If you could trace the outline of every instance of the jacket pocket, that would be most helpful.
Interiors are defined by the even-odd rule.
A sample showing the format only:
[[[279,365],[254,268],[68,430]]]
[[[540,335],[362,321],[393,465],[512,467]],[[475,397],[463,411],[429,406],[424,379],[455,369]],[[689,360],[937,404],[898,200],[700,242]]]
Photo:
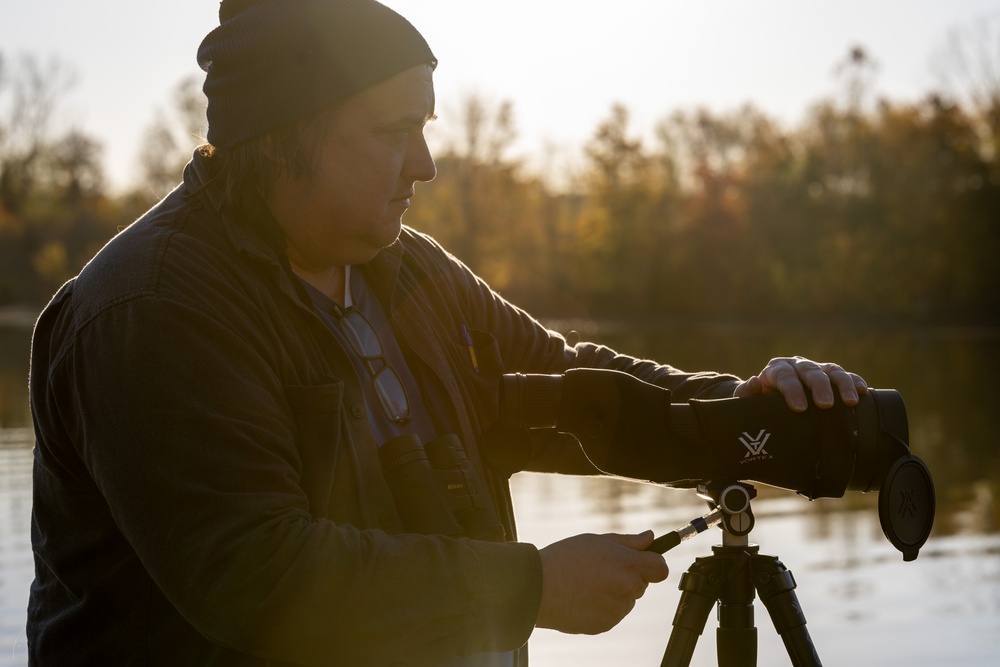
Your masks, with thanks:
[[[497,340],[489,331],[474,329],[467,329],[472,342],[471,350],[469,345],[463,342],[457,352],[461,359],[461,366],[468,370],[463,375],[469,379],[479,404],[479,409],[482,419],[481,428],[487,426],[498,418],[498,401],[500,382],[505,369]]]
[[[472,373],[484,376],[498,376],[503,374],[504,366],[497,341],[492,334],[483,330],[467,329],[472,341],[471,352],[468,345],[464,343],[460,346],[464,349],[460,352],[466,359],[465,363]]]
[[[344,386],[342,382],[306,386],[289,385],[284,388],[295,419],[298,433],[297,447],[301,462],[300,484],[308,498],[312,515],[318,518],[325,518],[330,505],[336,460],[340,446],[342,409]]]

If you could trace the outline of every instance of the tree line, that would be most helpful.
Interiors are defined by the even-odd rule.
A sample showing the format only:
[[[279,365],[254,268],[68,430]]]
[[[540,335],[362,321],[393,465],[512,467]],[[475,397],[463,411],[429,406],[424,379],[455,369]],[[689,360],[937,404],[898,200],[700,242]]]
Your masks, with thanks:
[[[457,133],[439,161],[438,179],[418,191],[419,204],[406,214],[411,224],[431,232],[507,295],[537,312],[558,316],[742,319],[804,318],[821,322],[839,319],[881,323],[994,324],[1000,320],[1000,54],[995,57],[965,99],[932,91],[916,103],[874,99],[872,83],[874,64],[863,49],[855,47],[838,67],[840,88],[832,98],[816,102],[801,125],[790,129],[751,105],[725,114],[699,109],[675,112],[657,125],[652,140],[631,129],[628,107],[615,105],[584,148],[584,162],[565,187],[555,192],[549,179],[526,172],[503,155],[513,136],[510,108],[491,112],[477,99],[465,102]]]
[[[791,128],[751,105],[727,113],[698,109],[676,111],[645,133],[632,128],[628,106],[616,104],[593,132],[574,167],[542,169],[512,155],[517,125],[511,103],[491,104],[476,96],[466,98],[437,146],[438,177],[421,185],[404,221],[433,235],[503,294],[539,315],[553,317],[859,320],[882,323],[1000,324],[1000,80],[987,76],[1000,70],[1000,53],[960,94],[932,91],[919,101],[876,100],[871,83],[873,63],[863,49],[855,48],[841,64],[838,93],[816,102],[800,124]],[[26,59],[12,69],[0,60],[0,305],[40,305],[104,243],[177,182],[195,136],[203,124],[203,101],[194,80],[182,82],[174,92],[175,108],[153,120],[140,148],[143,180],[131,192],[113,193],[104,185],[99,142],[75,130],[57,137],[48,132],[60,83],[67,78],[59,66]]]

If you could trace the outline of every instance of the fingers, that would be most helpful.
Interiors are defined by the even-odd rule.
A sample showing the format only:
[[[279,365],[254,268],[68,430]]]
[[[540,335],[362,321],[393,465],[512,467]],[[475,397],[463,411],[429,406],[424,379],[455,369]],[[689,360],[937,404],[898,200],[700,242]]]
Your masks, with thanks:
[[[639,534],[607,534],[602,537],[619,541],[620,544],[638,552],[633,555],[635,572],[642,578],[644,592],[646,584],[661,582],[667,578],[669,570],[662,555],[645,551],[653,542],[655,538],[653,531],[649,530]],[[637,597],[642,597],[640,593]]]
[[[838,365],[831,362],[819,365],[829,379],[833,389],[837,392],[844,403],[852,406],[858,403],[860,394],[868,390],[864,380],[856,374],[848,372]],[[832,406],[832,393],[830,402]]]
[[[816,363],[799,357],[773,359],[760,374],[766,390],[769,386],[784,396],[789,407],[796,411],[804,411],[808,406],[806,388],[811,389],[817,405],[823,405],[828,401],[833,401],[829,385],[829,380]]]
[[[639,572],[645,582],[650,583],[657,583],[664,580],[669,574],[669,570],[662,555],[646,551],[653,543],[655,536],[651,529],[638,534],[607,534],[602,537],[618,540],[621,544],[638,552],[636,562],[639,568]]]
[[[836,394],[846,405],[855,406],[859,400],[859,395],[867,391],[867,384],[859,375],[848,372],[835,363],[818,363],[800,356],[773,358],[761,373],[740,384],[734,391],[734,396],[744,396],[766,393],[779,392],[784,396],[787,404],[791,409],[800,412],[808,409],[808,395],[818,407],[827,408],[834,406]]]
[[[846,405],[852,406],[858,403],[860,394],[868,390],[864,380],[856,374],[848,372],[836,363],[817,363],[797,356],[796,369],[805,386],[810,389],[815,403],[820,407],[826,408],[834,405],[834,398],[835,392]]]
[[[634,535],[577,535],[539,550],[542,560],[542,601],[535,625],[572,633],[596,634],[610,629],[629,613],[650,583],[662,581],[668,576],[668,569],[662,555],[644,551],[653,541],[652,531]]]
[[[652,544],[654,537],[652,530],[647,530],[642,533],[636,534],[615,534],[611,533],[601,536],[609,539],[616,540],[621,544],[636,550],[644,550]]]
[[[762,382],[759,376],[755,375],[740,383],[736,388],[733,395],[736,397],[741,397],[765,393]]]

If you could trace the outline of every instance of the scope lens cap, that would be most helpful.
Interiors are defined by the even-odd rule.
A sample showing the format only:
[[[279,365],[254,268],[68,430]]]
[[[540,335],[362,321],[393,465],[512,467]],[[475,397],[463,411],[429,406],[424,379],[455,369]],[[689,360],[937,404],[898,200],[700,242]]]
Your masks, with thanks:
[[[930,533],[935,513],[935,496],[933,484],[929,470],[922,460],[917,457],[909,455],[900,458],[890,467],[880,487],[878,502],[878,509],[881,526],[886,537],[903,555],[904,561],[908,562],[916,559],[920,547],[924,544]]]

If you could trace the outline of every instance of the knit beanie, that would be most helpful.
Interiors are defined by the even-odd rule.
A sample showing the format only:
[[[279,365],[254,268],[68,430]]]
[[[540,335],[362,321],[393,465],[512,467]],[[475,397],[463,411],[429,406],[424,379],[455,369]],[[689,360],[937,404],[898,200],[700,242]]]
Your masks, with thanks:
[[[223,150],[321,109],[419,64],[436,65],[436,59],[422,36],[405,18],[375,0],[222,0],[220,7],[220,25],[206,36],[198,49],[198,63],[207,74],[203,88],[208,100],[208,142]]]

